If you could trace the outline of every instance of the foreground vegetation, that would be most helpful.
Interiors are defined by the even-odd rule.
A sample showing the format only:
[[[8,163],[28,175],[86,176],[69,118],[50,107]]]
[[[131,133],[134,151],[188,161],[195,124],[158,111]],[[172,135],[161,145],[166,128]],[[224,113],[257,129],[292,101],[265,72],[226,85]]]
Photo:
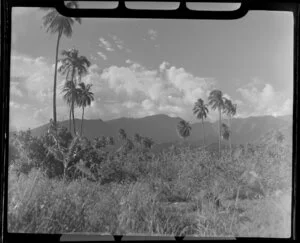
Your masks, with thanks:
[[[62,128],[58,133],[60,146],[66,148],[64,153],[58,154],[55,150],[55,143],[51,139],[51,132],[39,138],[31,137],[30,132],[19,134],[11,142],[10,157],[8,203],[8,231],[14,232],[62,233],[71,232],[93,232],[103,234],[123,234],[222,236],[249,236],[288,237],[290,233],[290,213],[292,158],[291,148],[284,141],[258,145],[249,145],[241,149],[235,149],[233,155],[224,151],[221,158],[201,148],[173,147],[159,154],[153,154],[150,148],[132,139],[132,144],[128,148],[128,137],[124,140],[124,144],[116,152],[108,142],[103,146],[81,137],[73,137]]]

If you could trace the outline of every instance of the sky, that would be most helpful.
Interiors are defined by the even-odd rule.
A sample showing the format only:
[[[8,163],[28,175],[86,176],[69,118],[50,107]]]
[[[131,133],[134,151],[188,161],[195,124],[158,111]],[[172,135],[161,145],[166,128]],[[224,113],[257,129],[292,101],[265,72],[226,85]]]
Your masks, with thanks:
[[[79,50],[80,55],[86,56],[92,64],[87,75],[82,78],[83,82],[91,84],[95,99],[91,106],[85,109],[85,119],[101,119],[105,121],[122,117],[138,118],[158,114],[164,114],[174,117],[180,117],[192,123],[198,122],[192,112],[193,105],[199,97],[207,102],[209,92],[216,88],[220,90],[237,105],[237,117],[271,115],[275,116],[292,114],[293,96],[293,15],[287,12],[274,12],[252,11],[239,20],[183,20],[149,19],[82,19],[82,24],[74,24],[72,38],[62,37],[59,51],[74,48]],[[14,8],[12,15],[11,84],[10,93],[10,127],[18,130],[37,127],[46,123],[52,118],[52,105],[55,52],[57,35],[45,32],[42,18],[47,12],[36,8]],[[69,108],[62,98],[61,91],[66,77],[58,75],[57,112],[58,120],[68,120]],[[208,121],[215,121],[218,117],[216,110],[208,113]],[[81,109],[77,108],[74,117],[81,118]]]

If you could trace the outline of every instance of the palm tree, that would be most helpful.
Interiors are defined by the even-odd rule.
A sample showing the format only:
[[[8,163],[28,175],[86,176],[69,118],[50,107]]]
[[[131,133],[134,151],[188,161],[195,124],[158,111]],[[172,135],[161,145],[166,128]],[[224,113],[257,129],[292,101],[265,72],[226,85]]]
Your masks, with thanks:
[[[230,131],[228,125],[224,123],[222,123],[222,129],[221,127],[222,133],[221,131],[222,137],[223,139],[228,140],[230,137]]]
[[[219,113],[219,158],[221,155],[221,112],[224,108],[223,94],[222,91],[218,90],[214,90],[212,91],[211,91],[208,98],[209,102],[208,104],[212,107],[213,111],[214,110],[218,109]]]
[[[127,139],[127,135],[124,129],[119,129],[118,133],[119,139],[123,141]]]
[[[94,95],[90,90],[90,88],[93,86],[90,84],[84,85],[86,84],[82,82],[80,83],[79,84],[79,88],[78,103],[79,107],[82,107],[82,113],[81,130],[81,137],[82,135],[83,127],[84,111],[85,107],[90,106],[92,101],[94,100]]]
[[[227,115],[229,119],[228,118],[228,122],[230,134],[229,138],[230,148],[231,153],[232,153],[232,149],[231,136],[232,132],[231,131],[231,118],[236,114],[237,106],[236,104],[232,104],[231,100],[230,100],[226,98],[224,98],[224,111]]]
[[[64,86],[63,90],[61,91],[64,93],[63,98],[67,103],[70,107],[69,120],[69,130],[71,133],[71,126],[72,116],[73,104],[78,102],[75,101],[78,99],[79,91],[75,86],[73,82],[71,81],[67,81]],[[76,133],[75,129],[75,125],[74,128],[74,134]]]
[[[181,120],[177,125],[177,131],[180,137],[181,137],[185,140],[188,136],[190,136],[191,127],[188,121],[187,123],[185,120]]]
[[[134,142],[139,145],[141,145],[142,140],[142,136],[138,133],[135,133],[134,136]]]
[[[197,101],[194,105],[193,112],[197,117],[198,119],[202,119],[203,136],[203,146],[205,146],[205,135],[204,124],[204,120],[209,112],[209,111],[206,104],[204,104],[204,102],[201,98],[197,100]]]
[[[80,25],[81,23],[81,19],[79,18],[72,18],[63,16],[59,14],[56,10],[56,9],[51,8],[51,9],[48,8],[44,9],[49,11],[43,18],[43,25],[46,29],[46,31],[51,33],[52,34],[57,33],[58,35],[56,47],[55,66],[54,74],[53,93],[53,117],[54,123],[55,125],[57,121],[56,112],[56,97],[57,75],[58,53],[59,49],[60,41],[62,35],[64,35],[69,38],[72,36],[72,31],[73,33],[72,27],[76,20]],[[69,8],[78,8],[78,4],[77,1],[70,1],[65,4]]]
[[[81,82],[81,78],[83,74],[84,75],[88,73],[88,68],[89,68],[91,64],[89,60],[84,56],[79,56],[79,52],[77,49],[73,48],[68,50],[63,50],[61,54],[64,57],[59,60],[62,64],[58,70],[60,72],[63,74],[67,74],[67,79],[69,76],[71,71],[71,79],[75,84],[76,86],[77,82],[77,79],[74,79],[74,77],[78,77],[78,81]]]
[[[141,138],[141,141],[144,147],[144,148],[149,149],[151,149],[154,143],[154,141],[150,138],[146,137],[142,137],[144,138]]]
[[[74,49],[67,50],[63,50],[61,55],[65,56],[60,60],[61,64],[62,64],[58,70],[59,72],[63,74],[63,75],[67,73],[66,78],[67,81],[70,81],[74,83],[74,85],[75,89],[77,85],[76,79],[77,81],[77,77],[80,81],[82,75],[87,73],[88,72],[88,68],[91,64],[87,58],[83,56],[79,56],[79,52],[78,50],[73,48]],[[75,122],[74,111],[76,99],[72,98],[72,105],[71,103],[72,114],[74,129],[74,134],[76,131]],[[71,74],[71,79],[70,76],[70,72]]]

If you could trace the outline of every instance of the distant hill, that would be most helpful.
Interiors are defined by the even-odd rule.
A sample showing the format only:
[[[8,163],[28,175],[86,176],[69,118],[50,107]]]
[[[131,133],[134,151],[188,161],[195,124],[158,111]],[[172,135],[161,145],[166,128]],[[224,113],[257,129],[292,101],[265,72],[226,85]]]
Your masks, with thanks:
[[[99,120],[84,120],[84,135],[90,139],[103,135],[117,137],[118,131],[121,128],[125,130],[128,135],[132,137],[134,133],[138,133],[143,136],[151,137],[157,144],[164,144],[180,142],[181,141],[176,131],[176,127],[181,118],[177,117],[170,117],[166,115],[155,115],[142,118],[123,118],[106,121]],[[289,126],[292,126],[292,118],[287,116],[285,117],[262,116],[260,117],[236,118],[232,119],[232,142],[235,144],[243,144],[257,140],[264,134],[272,130],[282,129]],[[217,142],[218,136],[218,123],[217,121],[213,123],[205,122],[204,128],[205,130],[206,144],[209,144]],[[191,136],[187,140],[188,143],[197,145],[198,146],[202,144],[202,139],[203,131],[201,123],[192,124]],[[32,129],[32,134],[35,136],[39,136],[46,132],[49,124],[45,124],[45,125]],[[77,119],[75,121],[77,129],[80,129],[81,120]],[[69,121],[63,121],[58,123],[68,128]],[[226,120],[222,122],[228,122]]]

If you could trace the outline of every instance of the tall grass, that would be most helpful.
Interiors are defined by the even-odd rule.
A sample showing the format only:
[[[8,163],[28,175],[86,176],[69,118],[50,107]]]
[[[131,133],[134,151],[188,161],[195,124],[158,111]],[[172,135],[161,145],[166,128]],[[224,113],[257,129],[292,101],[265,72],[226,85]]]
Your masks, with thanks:
[[[171,149],[156,156],[150,155],[146,158],[135,152],[122,157],[115,157],[104,162],[99,167],[99,181],[93,182],[86,179],[80,179],[69,181],[50,179],[39,170],[34,169],[27,175],[22,173],[18,176],[16,172],[11,168],[9,172],[8,211],[8,230],[12,232],[45,233],[90,232],[105,234],[184,235],[215,236],[287,236],[289,231],[287,226],[290,214],[289,210],[280,210],[280,197],[274,195],[274,191],[281,191],[285,196],[291,188],[291,157],[287,148],[283,147],[274,153],[274,148],[258,150],[254,153],[246,152],[238,158],[231,159],[231,155],[225,153],[219,160],[203,149]],[[247,187],[247,181],[242,184],[241,177],[246,171],[254,171],[257,175],[265,193],[263,198],[254,200],[247,198],[242,200],[239,194],[243,194]],[[286,230],[280,233],[279,227]]]

